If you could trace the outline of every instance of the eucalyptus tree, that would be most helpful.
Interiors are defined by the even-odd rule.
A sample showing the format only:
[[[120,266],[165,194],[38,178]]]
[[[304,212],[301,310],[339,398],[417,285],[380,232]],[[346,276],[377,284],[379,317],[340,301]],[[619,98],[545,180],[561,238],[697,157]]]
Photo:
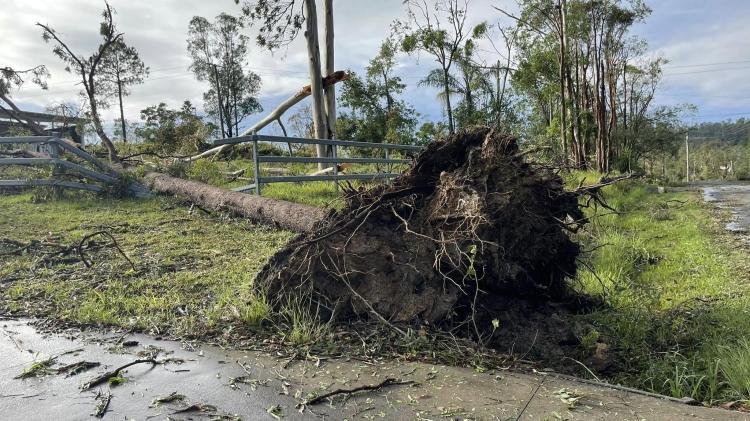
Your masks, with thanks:
[[[334,75],[334,35],[333,0],[320,0],[323,6],[325,54],[322,67],[320,57],[320,48],[318,37],[317,0],[255,0],[245,2],[242,9],[244,16],[252,22],[258,24],[258,33],[256,40],[259,45],[270,50],[275,50],[291,43],[305,27],[303,32],[306,42],[312,104],[312,114],[316,138],[333,138],[335,134],[336,119],[335,98],[335,85],[324,86],[322,78]],[[330,156],[333,149],[319,144],[317,150],[318,156]]]
[[[460,59],[462,51],[466,46],[466,42],[471,39],[471,32],[467,25],[467,18],[468,0],[435,0],[430,4],[424,0],[405,0],[407,19],[403,21],[395,21],[394,28],[402,37],[402,47],[405,52],[410,53],[423,52],[431,56],[439,66],[437,72],[429,74],[427,79],[431,84],[438,77],[441,87],[448,123],[449,134],[455,132],[453,109],[451,101],[452,87],[454,83],[451,70],[456,62]]]
[[[127,132],[126,127],[127,123],[124,115],[123,98],[131,94],[129,87],[143,83],[149,73],[149,69],[141,59],[136,48],[125,43],[124,38],[120,38],[113,43],[108,52],[104,57],[101,63],[101,68],[98,74],[100,80],[102,95],[107,96],[116,96],[119,106],[121,132],[122,140],[127,142]]]
[[[417,117],[416,111],[398,96],[402,94],[405,86],[400,77],[394,74],[397,44],[390,38],[382,43],[378,55],[371,60],[366,68],[366,73],[364,78],[352,73],[349,80],[345,82],[341,97],[341,102],[348,112],[343,112],[339,119],[339,131],[348,138],[364,141],[398,143],[413,143]]]
[[[248,56],[248,37],[240,32],[244,27],[242,20],[222,12],[212,23],[202,17],[196,16],[190,21],[187,42],[187,48],[193,61],[190,67],[198,80],[209,82],[210,88],[203,96],[207,113],[218,120],[222,137],[236,137],[239,133],[239,125],[247,116],[263,110],[256,96],[260,93],[261,80],[259,75],[242,67]]]
[[[99,113],[99,109],[107,106],[106,99],[100,94],[98,77],[102,63],[107,55],[116,43],[121,40],[123,34],[117,31],[113,18],[114,12],[110,5],[105,2],[105,8],[102,14],[103,20],[100,25],[99,32],[102,38],[101,42],[94,52],[89,55],[76,54],[67,43],[63,41],[58,32],[48,25],[36,23],[42,30],[42,39],[53,44],[53,53],[66,64],[66,71],[78,76],[83,88],[83,92],[89,103],[89,114],[93,123],[96,133],[108,151],[109,159],[114,162],[120,162],[116,148],[104,130]]]
[[[516,38],[518,69],[513,75],[513,85],[531,98],[538,114],[543,115],[549,129],[557,130],[560,135],[559,146],[564,163],[580,168],[592,166],[599,171],[606,172],[624,150],[633,129],[632,119],[637,118],[629,112],[627,104],[634,101],[642,119],[651,104],[649,96],[633,93],[634,79],[658,83],[658,70],[663,62],[657,60],[651,63],[657,67],[646,70],[638,65],[635,58],[642,55],[633,50],[644,42],[630,35],[632,26],[646,18],[651,11],[642,0],[605,0],[593,2],[581,0],[518,0],[520,12],[518,16],[499,9],[505,15],[514,19],[517,25],[518,34]],[[644,78],[644,72],[653,76]]]

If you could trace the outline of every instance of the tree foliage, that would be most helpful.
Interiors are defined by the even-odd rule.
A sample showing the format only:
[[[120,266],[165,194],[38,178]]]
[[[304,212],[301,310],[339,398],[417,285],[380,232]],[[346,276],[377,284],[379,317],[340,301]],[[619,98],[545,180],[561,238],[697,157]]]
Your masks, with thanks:
[[[66,64],[66,71],[75,74],[79,77],[89,104],[89,113],[97,134],[107,150],[111,161],[119,161],[116,148],[104,130],[98,110],[106,106],[106,102],[99,91],[98,74],[101,64],[113,46],[122,38],[123,34],[117,31],[114,21],[114,11],[109,4],[105,2],[105,8],[102,13],[103,20],[100,24],[99,31],[102,41],[92,54],[86,55],[77,54],[62,40],[57,32],[47,24],[36,23],[42,30],[42,40],[53,44],[53,54]]]
[[[102,60],[98,74],[99,92],[100,97],[104,98],[102,102],[114,99],[118,102],[120,114],[121,135],[123,140],[127,140],[126,120],[124,114],[123,98],[130,95],[130,87],[143,83],[149,73],[149,69],[141,59],[136,48],[126,44],[122,36],[114,42]]]
[[[263,110],[257,98],[261,87],[261,77],[254,72],[244,69],[243,64],[248,58],[248,38],[240,32],[244,27],[242,20],[222,12],[212,23],[202,17],[196,16],[190,21],[187,42],[187,48],[193,61],[190,68],[198,80],[208,82],[210,87],[204,94],[204,107],[207,113],[218,122],[223,137],[233,137],[238,135],[241,122],[250,115]]]
[[[417,122],[415,109],[399,98],[405,87],[400,77],[394,75],[396,46],[393,40],[388,39],[382,44],[378,55],[370,61],[364,79],[352,72],[348,81],[344,83],[341,96],[341,103],[347,110],[339,116],[337,131],[342,138],[362,141],[407,144],[414,142],[414,132]]]
[[[179,109],[171,109],[163,102],[157,105],[148,107],[140,112],[140,116],[143,121],[143,125],[135,130],[137,136],[141,138],[144,142],[153,144],[159,151],[170,152],[193,153],[203,149],[207,138],[215,130],[215,126],[205,123],[197,113],[191,102],[186,100]]]

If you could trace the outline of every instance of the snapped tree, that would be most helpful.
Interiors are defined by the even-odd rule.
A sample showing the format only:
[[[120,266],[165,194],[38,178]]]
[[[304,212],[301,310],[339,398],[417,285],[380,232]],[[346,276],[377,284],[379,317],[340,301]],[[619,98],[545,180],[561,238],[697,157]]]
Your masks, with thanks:
[[[320,49],[318,38],[317,8],[315,0],[261,0],[253,2],[246,2],[242,9],[245,16],[253,22],[259,23],[259,33],[256,40],[260,46],[273,50],[288,44],[295,39],[304,26],[304,34],[306,41],[312,103],[312,111],[316,138],[332,138],[335,133],[335,86],[326,87],[323,82],[323,77],[332,77],[334,73],[334,45],[333,6],[332,0],[323,0],[324,12],[324,34],[326,47],[324,67],[325,75],[321,68]],[[331,150],[325,146],[318,145],[318,157],[330,155]],[[322,168],[324,164],[318,164]]]
[[[113,18],[114,11],[109,4],[105,2],[105,8],[102,14],[103,20],[100,26],[101,43],[91,55],[87,56],[76,54],[71,49],[60,37],[54,29],[47,25],[39,23],[35,24],[43,29],[42,36],[43,40],[54,44],[53,53],[65,63],[67,71],[79,77],[89,104],[89,113],[96,132],[107,150],[111,162],[120,162],[116,148],[104,130],[99,113],[100,108],[106,107],[106,100],[102,99],[97,76],[102,62],[113,46],[122,38],[123,34],[117,32]]]

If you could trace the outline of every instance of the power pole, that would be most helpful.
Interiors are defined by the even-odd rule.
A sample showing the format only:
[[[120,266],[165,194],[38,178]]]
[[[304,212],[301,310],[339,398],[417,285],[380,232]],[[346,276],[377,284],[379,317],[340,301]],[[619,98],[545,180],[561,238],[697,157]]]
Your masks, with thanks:
[[[686,152],[686,180],[689,184],[690,180],[690,166],[689,145],[689,132],[686,132],[685,142]]]

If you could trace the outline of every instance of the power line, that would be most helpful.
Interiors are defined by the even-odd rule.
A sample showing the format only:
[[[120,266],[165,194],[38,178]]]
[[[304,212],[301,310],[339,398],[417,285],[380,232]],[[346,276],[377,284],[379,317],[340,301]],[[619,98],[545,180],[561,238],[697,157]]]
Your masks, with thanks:
[[[728,71],[741,70],[750,69],[750,66],[744,66],[742,67],[717,69],[689,72],[673,73],[665,73],[665,77],[684,75],[696,74],[707,73],[713,73],[717,72]]]
[[[698,67],[702,67],[720,65],[732,64],[749,63],[750,60],[740,60],[738,61],[721,62],[707,63],[697,64],[677,65],[673,65],[667,64],[663,67],[676,68],[683,68]]]

